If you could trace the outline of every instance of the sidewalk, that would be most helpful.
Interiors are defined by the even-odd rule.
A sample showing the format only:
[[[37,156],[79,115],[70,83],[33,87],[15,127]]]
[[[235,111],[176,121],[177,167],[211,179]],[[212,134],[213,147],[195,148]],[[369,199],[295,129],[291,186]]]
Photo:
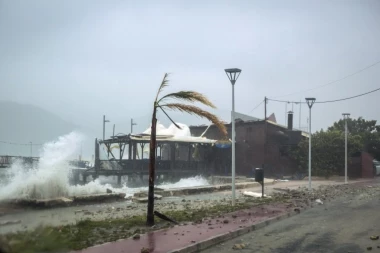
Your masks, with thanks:
[[[215,244],[222,241],[233,238],[239,235],[259,228],[269,224],[272,221],[278,220],[292,215],[297,213],[289,204],[279,203],[258,206],[228,214],[218,218],[208,219],[199,224],[176,226],[172,228],[155,231],[147,234],[141,235],[140,239],[135,240],[131,238],[125,239],[88,248],[77,252],[88,253],[101,253],[105,252],[112,253],[140,253],[143,248],[150,249],[145,252],[155,253],[178,252],[194,252],[201,249]]]

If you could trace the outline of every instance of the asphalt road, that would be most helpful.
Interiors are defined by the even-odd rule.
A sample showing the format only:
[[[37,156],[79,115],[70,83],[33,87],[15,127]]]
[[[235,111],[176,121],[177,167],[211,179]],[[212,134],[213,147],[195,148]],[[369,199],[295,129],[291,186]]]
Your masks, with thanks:
[[[273,224],[261,229],[252,232],[204,251],[208,253],[251,252],[259,253],[262,252],[285,253],[311,253],[315,252],[328,253],[333,252],[340,253],[357,252],[380,252],[380,240],[371,241],[369,236],[376,235],[380,235],[380,192],[378,188],[371,193],[360,193],[355,196],[348,196],[316,207],[303,212],[300,214]],[[234,244],[249,244],[243,249],[233,249]],[[373,247],[370,251],[366,247]]]

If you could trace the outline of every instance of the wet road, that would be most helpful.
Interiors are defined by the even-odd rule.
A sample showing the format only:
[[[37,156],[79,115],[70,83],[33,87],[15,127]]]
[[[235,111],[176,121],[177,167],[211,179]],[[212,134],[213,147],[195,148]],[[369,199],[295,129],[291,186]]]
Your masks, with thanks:
[[[280,221],[262,229],[255,231],[219,245],[205,251],[205,253],[235,252],[253,252],[258,253],[263,252],[284,253],[309,252],[307,253],[319,252],[323,253],[330,252],[344,253],[353,252],[369,252],[366,247],[372,247],[372,252],[380,252],[380,240],[371,241],[369,237],[373,235],[380,235],[380,192],[376,192],[369,194],[362,194],[352,197],[347,197],[328,203],[321,205],[285,220]],[[245,249],[237,250],[233,249],[234,244],[248,244]]]

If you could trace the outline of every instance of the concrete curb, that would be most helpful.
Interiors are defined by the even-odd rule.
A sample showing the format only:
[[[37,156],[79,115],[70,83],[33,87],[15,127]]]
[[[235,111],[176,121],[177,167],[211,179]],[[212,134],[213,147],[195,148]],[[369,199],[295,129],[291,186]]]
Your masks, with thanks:
[[[0,202],[0,204],[8,204],[19,206],[24,206],[44,208],[57,207],[62,207],[80,205],[95,203],[107,202],[116,201],[121,201],[125,200],[125,193],[102,193],[101,194],[83,195],[79,196],[67,197],[63,197],[48,199],[11,199]]]
[[[231,184],[220,184],[216,185],[212,185],[192,187],[177,188],[164,190],[155,190],[155,193],[163,197],[180,196],[193,195],[205,193],[209,193],[225,191],[231,190],[232,187]],[[262,186],[257,182],[241,182],[235,184],[236,190],[247,189]],[[147,191],[142,191],[134,194],[134,198],[142,198],[147,197]],[[265,182],[266,185],[274,185],[276,181],[267,179]]]
[[[295,211],[286,213],[260,222],[246,227],[237,229],[237,230],[211,237],[204,240],[182,248],[170,251],[167,253],[192,253],[201,251],[216,245],[225,241],[233,239],[237,237],[259,229],[267,226],[276,222],[296,215],[303,211],[304,211],[313,207],[313,205],[309,205],[303,208],[295,207],[300,210],[299,212]]]

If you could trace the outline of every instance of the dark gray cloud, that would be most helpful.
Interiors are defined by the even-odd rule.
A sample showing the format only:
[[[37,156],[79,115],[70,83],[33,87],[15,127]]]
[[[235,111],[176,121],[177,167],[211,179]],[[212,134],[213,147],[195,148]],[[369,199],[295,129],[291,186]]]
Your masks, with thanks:
[[[192,89],[205,93],[219,108],[220,116],[228,121],[232,89],[222,69],[230,67],[238,67],[244,70],[236,85],[236,111],[259,117],[263,115],[263,106],[250,112],[265,96],[298,101],[306,96],[315,96],[320,101],[350,96],[379,87],[380,65],[333,85],[311,91],[284,97],[280,95],[308,89],[335,80],[380,60],[380,2],[375,0],[357,1],[206,1],[74,1],[22,1],[0,0],[0,99],[33,104],[56,113],[73,122],[99,129],[100,136],[102,115],[105,114],[122,129],[128,129],[130,117],[140,119],[140,131],[148,127],[152,100],[164,72],[172,72],[170,90],[181,89]],[[334,104],[316,105],[313,109],[313,130],[323,128],[340,118],[342,112],[351,112],[354,117],[360,116],[380,120],[377,109],[380,92],[362,98]],[[268,112],[275,112],[280,124],[285,120],[285,105],[272,102],[268,104]],[[201,122],[197,119],[176,115],[179,121],[190,124]],[[306,125],[306,106],[301,116],[302,126]],[[298,118],[298,105],[294,110]]]

